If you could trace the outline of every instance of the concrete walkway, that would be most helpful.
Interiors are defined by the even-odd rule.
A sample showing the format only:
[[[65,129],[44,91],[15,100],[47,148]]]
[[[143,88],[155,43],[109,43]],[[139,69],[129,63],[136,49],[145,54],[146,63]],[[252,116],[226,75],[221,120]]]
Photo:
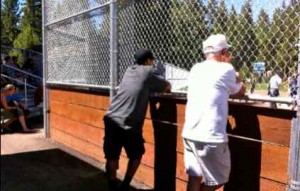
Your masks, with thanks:
[[[44,138],[44,134],[43,130],[39,129],[38,132],[34,133],[14,133],[1,135],[1,158],[3,154],[4,155],[8,155],[20,153],[36,151],[40,151],[52,149],[56,149],[57,145],[54,144],[50,141]]]
[[[44,133],[42,128],[37,128],[38,132],[27,134],[21,133],[1,134],[1,191],[86,191],[108,191],[105,176],[103,169],[104,165],[92,159],[82,155],[53,142],[49,139],[44,138]],[[146,186],[138,183],[134,181],[132,190],[149,190]]]

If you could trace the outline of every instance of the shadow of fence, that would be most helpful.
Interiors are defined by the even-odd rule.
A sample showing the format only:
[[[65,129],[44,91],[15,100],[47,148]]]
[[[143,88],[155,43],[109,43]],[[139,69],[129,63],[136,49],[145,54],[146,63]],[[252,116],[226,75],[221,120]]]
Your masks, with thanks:
[[[21,153],[9,155],[1,155],[1,191],[51,191],[55,190],[64,191],[81,191],[85,190],[92,191],[107,191],[108,189],[104,172],[101,170],[59,149],[51,149],[49,150]],[[132,191],[137,191],[135,188],[131,188]]]

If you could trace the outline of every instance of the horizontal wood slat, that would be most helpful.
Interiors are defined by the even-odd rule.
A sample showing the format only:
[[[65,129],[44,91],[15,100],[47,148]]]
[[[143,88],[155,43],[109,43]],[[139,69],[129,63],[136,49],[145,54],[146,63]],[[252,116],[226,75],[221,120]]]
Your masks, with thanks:
[[[50,122],[52,127],[64,132],[68,133],[68,134],[83,140],[85,140],[99,146],[103,146],[104,130],[103,128],[99,128],[89,125],[80,123],[80,122],[72,120],[56,114],[52,113],[50,116]]]
[[[95,159],[101,162],[105,162],[103,151],[103,148],[90,143],[81,139],[79,139],[66,133],[54,128],[51,128],[50,132],[51,136],[51,139],[66,146],[70,147],[70,148],[75,150],[86,155]]]

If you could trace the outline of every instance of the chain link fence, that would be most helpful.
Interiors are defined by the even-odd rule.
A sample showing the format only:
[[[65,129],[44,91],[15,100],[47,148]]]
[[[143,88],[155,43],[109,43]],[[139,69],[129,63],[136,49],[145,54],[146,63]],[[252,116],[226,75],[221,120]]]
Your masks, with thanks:
[[[52,82],[73,84],[92,85],[102,85],[107,86],[109,83],[109,27],[109,10],[107,6],[101,7],[92,11],[85,11],[101,5],[101,3],[106,1],[85,1],[73,0],[71,1],[46,1],[46,23],[45,34],[46,62],[48,73],[47,80]],[[76,13],[81,13],[83,14],[76,15]]]
[[[143,46],[153,50],[159,63],[165,66],[167,79],[171,81],[174,91],[185,91],[188,72],[195,63],[203,61],[202,42],[210,35],[216,33],[224,33],[232,46],[233,65],[247,85],[248,90],[254,93],[266,95],[270,77],[276,72],[286,84],[279,89],[283,96],[288,96],[288,81],[293,74],[297,72],[297,64],[298,60],[296,43],[298,38],[298,29],[300,17],[300,0],[240,0],[234,1],[228,0],[118,0],[118,81],[119,83],[127,67],[132,64],[134,51]],[[46,61],[48,68],[47,81],[51,82],[88,85],[109,86],[110,36],[109,0],[45,0],[45,25]]]
[[[42,77],[43,63],[43,59],[40,46],[35,49],[39,49],[39,51],[28,49],[24,49],[14,48],[9,46],[1,45],[1,58],[3,63],[5,62],[4,59],[7,55],[13,56],[14,59],[16,64],[18,64],[20,68],[21,68],[28,59],[32,59],[34,63],[35,67],[34,72],[35,75]],[[20,57],[15,56],[14,52],[15,53],[19,53]]]

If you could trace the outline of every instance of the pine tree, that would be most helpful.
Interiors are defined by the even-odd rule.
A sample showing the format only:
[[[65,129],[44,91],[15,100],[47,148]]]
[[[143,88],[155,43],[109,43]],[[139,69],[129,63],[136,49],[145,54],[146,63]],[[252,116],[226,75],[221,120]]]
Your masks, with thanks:
[[[297,47],[295,47],[295,42],[297,42],[299,31],[298,32],[299,20],[299,16],[296,11],[296,7],[294,8],[291,6],[289,6],[285,9],[281,10],[281,11],[278,18],[280,21],[274,22],[275,26],[274,27],[278,29],[275,34],[277,35],[272,38],[277,38],[278,43],[276,47],[276,52],[277,52],[275,57],[276,63],[279,69],[280,67],[282,77],[286,79],[286,78],[294,72],[295,72],[297,64]]]
[[[2,3],[1,12],[1,44],[9,46],[12,46],[13,42],[18,34],[19,30],[18,31],[19,13],[18,9],[19,5],[19,1],[17,0],[4,0],[0,3]]]
[[[186,2],[185,1],[174,7],[171,12],[172,33],[172,55],[173,61],[176,65],[181,66],[185,63],[184,68],[190,69],[194,63],[203,60],[202,46],[202,42],[206,39],[209,33],[205,19],[205,12],[204,5],[199,2],[192,1]]]
[[[206,11],[206,16],[208,23],[208,28],[212,29],[212,28],[214,24],[216,16],[217,18],[217,13],[216,11],[218,7],[218,3],[217,0],[209,0]]]
[[[158,58],[163,62],[172,62],[171,49],[171,39],[173,39],[169,32],[172,30],[170,21],[171,19],[170,13],[173,5],[177,4],[177,2],[171,2],[168,0],[154,0],[152,1],[136,1],[134,4],[134,12],[133,14],[134,20],[132,21],[133,25],[133,34],[135,49],[143,48],[144,47],[151,49]]]
[[[39,37],[41,41],[42,33],[42,16],[41,7],[41,3],[36,0],[26,0],[26,3],[24,7],[23,8],[23,12],[24,14],[21,19],[21,25],[24,26],[31,26],[36,34],[39,36]]]
[[[254,26],[253,22],[251,4],[251,0],[248,0],[244,6],[242,7],[242,11],[240,16],[239,17],[239,21],[237,25],[238,31],[238,33],[236,37],[238,40],[238,45],[239,51],[237,51],[237,55],[236,60],[237,63],[242,66],[243,70],[247,72],[246,76],[249,77],[252,66],[252,63],[257,60],[256,56],[258,51],[257,48],[257,44],[256,35],[254,30]]]
[[[228,20],[226,21],[226,25],[229,30],[228,31],[226,35],[227,35],[228,40],[232,47],[231,48],[232,55],[233,59],[232,63],[234,67],[238,70],[240,69],[241,65],[237,60],[239,49],[240,51],[239,44],[239,37],[238,39],[239,31],[239,27],[238,29],[239,23],[238,16],[235,10],[234,6],[232,6],[228,16]]]
[[[212,32],[213,33],[218,34],[216,33],[225,34],[227,33],[227,26],[226,24],[228,19],[228,15],[226,7],[225,2],[224,0],[220,0],[220,4],[217,10],[218,15],[217,13],[215,20],[214,21]]]
[[[36,26],[35,28],[36,22],[37,22],[33,11],[34,7],[34,0],[27,0],[24,9],[23,7],[24,14],[21,19],[21,21],[20,25],[21,31],[18,35],[14,40],[13,44],[14,48],[21,49],[29,49],[36,45],[39,45],[41,42],[41,34],[37,34],[38,30]],[[11,52],[10,50],[10,55],[16,56],[18,57],[18,61],[19,63],[23,63],[23,58],[22,53],[18,50],[12,50]],[[41,31],[41,27],[39,30]]]
[[[272,44],[270,44],[270,22],[269,17],[264,9],[261,9],[260,13],[259,14],[256,29],[256,34],[258,42],[258,52],[257,61],[261,61],[267,63],[272,59],[272,55],[270,53],[271,47],[272,49]],[[271,69],[267,67],[266,70],[267,70]]]
[[[267,63],[268,65],[267,67],[273,70],[276,69],[278,69],[279,65],[278,64],[278,60],[276,59],[278,51],[280,48],[280,40],[284,34],[280,31],[285,29],[283,27],[283,22],[281,16],[282,12],[280,8],[276,8],[273,15],[273,19],[271,25],[271,29],[269,38],[270,40],[270,47],[269,51],[272,57]]]
[[[18,59],[18,63],[23,63],[23,56],[20,50],[16,50],[19,49],[27,49],[39,44],[40,44],[40,42],[39,38],[33,30],[33,28],[28,25],[24,27],[23,26],[22,32],[18,35],[13,44],[14,48],[18,48],[15,50],[11,50],[9,54],[12,56],[16,56]]]
[[[299,9],[300,1],[300,0],[291,0],[291,5],[292,7],[297,8],[298,7]],[[298,9],[298,11],[299,11],[299,10]]]

